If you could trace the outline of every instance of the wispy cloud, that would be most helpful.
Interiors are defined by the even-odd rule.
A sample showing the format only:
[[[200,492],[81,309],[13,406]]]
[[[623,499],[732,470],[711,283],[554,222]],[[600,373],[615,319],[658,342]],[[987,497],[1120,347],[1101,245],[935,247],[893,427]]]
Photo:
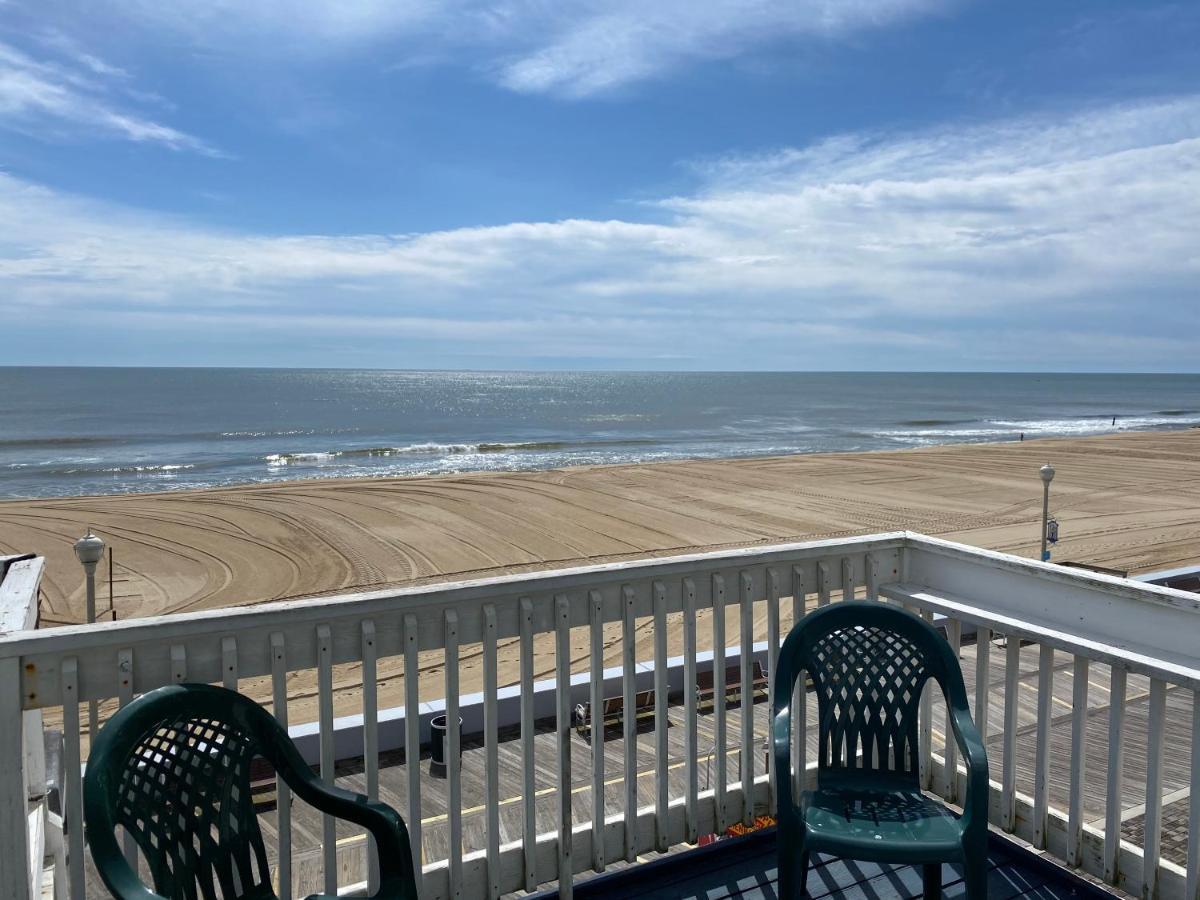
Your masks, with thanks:
[[[11,44],[0,42],[0,126],[43,137],[73,138],[101,136],[143,143],[154,143],[174,150],[195,152],[211,156],[222,155],[215,147],[196,137],[146,117],[130,109],[146,97],[127,86],[128,73],[83,50],[74,40],[52,31],[41,42],[44,49],[56,52],[56,58],[37,58]]]
[[[651,3],[635,0],[431,0],[412,4],[379,0],[280,0],[165,3],[142,0],[116,0],[116,5],[127,9],[132,27],[168,28],[198,43],[232,52],[276,53],[288,58],[358,52],[363,45],[375,45],[394,55],[396,66],[426,59],[475,67],[512,91],[579,97],[601,94],[702,61],[736,58],[761,46],[799,39],[834,39],[947,9],[962,0],[793,0],[783,3],[760,0],[658,0]]]
[[[58,194],[5,177],[0,182],[0,264],[0,313],[13,325],[67,327],[90,306],[92,326],[125,330],[184,328],[194,342],[286,334],[316,362],[331,335],[436,343],[461,355],[489,354],[521,361],[569,354],[615,360],[681,357],[707,367],[859,365],[880,359],[1052,366],[1048,353],[1136,368],[1180,354],[1200,323],[1200,95],[1092,109],[1054,119],[1032,118],[898,135],[847,135],[765,156],[707,162],[696,191],[646,205],[640,220],[532,222],[407,235],[275,236],[222,233]],[[1026,317],[1037,322],[1037,341],[1011,324]],[[1053,339],[1056,332],[1089,335],[1085,343]]]

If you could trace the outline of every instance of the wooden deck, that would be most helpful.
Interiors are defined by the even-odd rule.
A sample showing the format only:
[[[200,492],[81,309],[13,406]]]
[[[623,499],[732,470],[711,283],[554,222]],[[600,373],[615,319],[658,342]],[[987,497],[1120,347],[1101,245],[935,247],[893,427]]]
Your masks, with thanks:
[[[765,832],[725,841],[577,883],[574,894],[580,900],[628,898],[643,900],[774,900],[778,899],[777,848],[774,828]],[[1022,897],[1040,900],[1103,900],[1110,895],[1084,880],[993,834],[989,849],[988,900],[1017,900]],[[841,860],[816,854],[806,884],[811,900],[896,900],[922,897],[922,873],[914,867]],[[942,900],[959,900],[967,895],[959,866],[943,865],[942,870]],[[535,900],[550,900],[558,895],[554,891],[535,896]]]
[[[1183,864],[1187,840],[1170,840],[1170,815],[1181,810],[1185,836],[1190,755],[1191,699],[1182,689],[1168,689],[1165,733],[1157,737],[1164,745],[1164,794],[1167,798],[1163,857]],[[1108,751],[1109,670],[1105,665],[1092,664],[1089,676],[1086,776],[1084,794],[1085,821],[1103,825]],[[1125,728],[1125,779],[1121,804],[1126,835],[1136,838],[1144,801],[1148,680],[1130,675],[1128,682]],[[1070,657],[1059,653],[1055,663],[1050,790],[1050,805],[1066,809],[1073,684]],[[486,848],[483,736],[464,736],[462,767],[462,830],[465,853]],[[1022,647],[1017,749],[1017,790],[1031,795],[1036,742],[1038,647]],[[726,721],[729,749],[722,754],[713,748],[715,717],[710,706],[698,716],[700,790],[714,787],[718,767],[724,765],[729,785],[740,781],[740,700],[729,703]],[[524,831],[521,746],[515,727],[500,734],[500,844],[520,839]],[[320,815],[297,801],[293,809],[293,896],[303,896],[321,890],[322,876]],[[539,722],[535,745],[535,803],[539,833],[557,830],[557,755],[553,719]],[[447,780],[431,775],[428,755],[421,757],[423,853],[427,860],[445,859],[448,851]],[[990,695],[987,746],[992,780],[1000,781],[1003,762],[1005,656],[1003,640],[995,641],[990,652]],[[572,729],[572,791],[575,822],[584,823],[592,819],[590,740]],[[681,698],[672,698],[667,721],[671,798],[683,796],[686,789],[684,706]],[[605,742],[605,813],[612,816],[624,810],[624,746],[620,729],[607,731]],[[362,830],[338,823],[339,884],[344,886],[364,880],[366,840]],[[407,770],[403,752],[392,752],[381,756],[380,798],[407,816]],[[637,778],[639,807],[655,803],[654,721],[644,722],[637,739]],[[764,771],[769,704],[761,694],[754,705],[755,775]],[[361,760],[345,760],[338,766],[338,785],[362,793],[366,788]],[[272,855],[277,842],[273,791],[261,793],[260,820]],[[962,666],[970,698],[974,699],[975,647],[969,643],[962,646]],[[938,700],[934,708],[934,752],[942,752],[944,708]],[[816,758],[815,698],[810,695],[809,760]],[[88,860],[90,894],[104,896]]]

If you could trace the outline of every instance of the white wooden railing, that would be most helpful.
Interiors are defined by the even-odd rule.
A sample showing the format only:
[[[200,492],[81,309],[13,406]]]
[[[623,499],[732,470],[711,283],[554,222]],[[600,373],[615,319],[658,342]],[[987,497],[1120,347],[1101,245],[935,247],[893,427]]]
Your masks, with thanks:
[[[420,673],[421,654],[444,654],[439,687],[450,722],[460,714],[460,653],[478,644],[482,657],[485,835],[481,846],[464,846],[459,734],[451,729],[443,807],[448,832],[445,859],[422,857],[423,781],[420,765],[406,765],[408,822],[426,897],[492,897],[553,882],[569,897],[574,876],[648,851],[668,849],[772,809],[774,773],[759,770],[765,726],[755,732],[753,693],[743,689],[739,709],[713,706],[715,781],[702,791],[696,691],[684,690],[683,788],[672,796],[668,736],[668,638],[681,629],[685,686],[696,684],[698,651],[712,647],[716,697],[724,696],[725,659],[737,657],[743,685],[749,685],[755,640],[777,649],[782,632],[806,606],[856,597],[903,603],[941,621],[953,645],[973,631],[978,680],[974,714],[986,734],[998,711],[991,709],[991,651],[1005,639],[1002,741],[993,744],[993,821],[1067,861],[1144,897],[1198,900],[1199,835],[1191,835],[1186,866],[1160,858],[1164,760],[1159,734],[1184,726],[1189,749],[1200,745],[1200,606],[1193,595],[996,554],[905,532],[866,537],[715,552],[404,589],[0,636],[0,722],[17,712],[42,710],[63,718],[66,766],[63,800],[68,846],[66,872],[56,865],[55,882],[84,897],[85,869],[81,807],[80,702],[115,699],[122,704],[153,687],[186,680],[246,687],[268,678],[276,715],[286,723],[288,673],[316,673],[321,775],[334,778],[334,670],[343,663],[362,664],[361,743],[367,792],[377,794],[380,782],[378,673],[402,659],[406,673]],[[633,709],[635,674],[649,662],[656,691],[653,803],[638,806],[638,738],[631,715],[623,722],[624,800],[617,815],[606,815],[603,728],[590,747],[590,790],[583,794],[572,780],[571,646],[588,648],[592,704],[602,701],[605,625],[618,630],[625,708]],[[499,647],[511,654],[513,641],[519,658],[522,834],[516,842],[500,842]],[[1143,842],[1122,841],[1126,691],[1128,678],[1149,679]],[[938,705],[926,699],[921,726],[923,777],[928,787],[953,802],[965,788],[954,747],[938,746]],[[27,830],[6,832],[28,810],[28,796],[6,764],[0,771],[0,821],[4,867],[31,856]],[[1038,645],[1036,742],[1031,778],[1018,764],[1022,682],[1021,642]],[[535,735],[535,654],[549,642],[555,663],[554,743],[550,760]],[[1107,757],[1086,754],[1090,672],[1111,670]],[[1070,743],[1053,746],[1055,653],[1070,654],[1073,682]],[[371,864],[359,876],[366,884],[339,883],[335,825],[326,819],[322,837],[325,892],[370,888]],[[280,895],[291,893],[291,805],[281,788],[277,811]],[[1084,821],[1087,768],[1105,771],[1107,818],[1101,828]],[[554,771],[558,827],[547,831],[536,815],[537,772]],[[795,734],[798,779],[813,776],[800,736],[816,725],[806,697]],[[1167,690],[1187,692],[1194,712],[1182,726],[1168,715]],[[405,709],[417,710],[429,689],[419,676],[404,679]],[[1049,803],[1052,772],[1070,780],[1066,810]],[[640,619],[653,629],[653,660],[637,660]],[[27,897],[33,880],[3,879],[0,897]],[[421,717],[405,716],[402,746],[419,746]],[[1200,753],[1188,754],[1189,784],[1200,785]],[[0,728],[0,760],[18,744]],[[728,751],[738,754],[734,780],[723,762]],[[1191,818],[1200,822],[1200,798],[1191,794]],[[774,650],[767,652],[769,678],[774,679]]]

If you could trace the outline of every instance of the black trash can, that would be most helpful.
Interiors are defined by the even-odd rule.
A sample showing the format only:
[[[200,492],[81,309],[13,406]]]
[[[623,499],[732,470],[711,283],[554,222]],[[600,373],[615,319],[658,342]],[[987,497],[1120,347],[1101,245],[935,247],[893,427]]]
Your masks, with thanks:
[[[447,736],[448,726],[448,717],[444,714],[431,718],[431,740],[430,744],[431,754],[431,770],[434,774],[445,775],[449,753]],[[463,720],[458,717],[459,739],[459,758],[461,762],[461,728]]]

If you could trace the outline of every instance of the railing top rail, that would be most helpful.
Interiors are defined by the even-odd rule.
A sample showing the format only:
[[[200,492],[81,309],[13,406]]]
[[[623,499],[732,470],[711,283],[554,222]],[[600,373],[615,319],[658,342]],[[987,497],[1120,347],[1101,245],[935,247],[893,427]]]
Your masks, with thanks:
[[[904,532],[906,545],[943,556],[970,560],[977,563],[987,562],[996,567],[1076,588],[1084,587],[1116,596],[1147,602],[1158,603],[1177,608],[1200,611],[1200,595],[1164,586],[1145,583],[1134,578],[1124,578],[1083,569],[1070,568],[928,536],[913,532]]]
[[[239,629],[271,627],[274,622],[294,624],[357,617],[488,600],[498,602],[532,593],[549,593],[632,580],[647,580],[696,575],[733,567],[770,565],[775,562],[840,554],[859,554],[903,548],[908,535],[904,531],[817,541],[753,546],[663,557],[638,559],[561,569],[545,570],[303,599],[281,601],[87,625],[74,625],[0,635],[0,659],[32,653],[67,652],[103,645],[115,645],[124,641],[173,640],[211,632],[236,633]]]

